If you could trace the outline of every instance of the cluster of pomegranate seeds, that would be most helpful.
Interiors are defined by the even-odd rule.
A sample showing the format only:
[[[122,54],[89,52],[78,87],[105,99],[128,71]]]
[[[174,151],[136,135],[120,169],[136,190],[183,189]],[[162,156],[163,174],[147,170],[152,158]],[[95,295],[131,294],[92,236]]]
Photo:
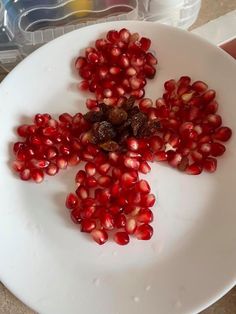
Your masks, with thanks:
[[[75,193],[70,193],[66,199],[66,206],[70,211],[73,222],[80,225],[81,232],[90,233],[93,239],[100,245],[105,243],[111,234],[115,242],[121,245],[125,245],[129,243],[131,234],[139,240],[148,240],[152,237],[153,229],[150,224],[153,220],[153,214],[150,208],[155,204],[155,196],[150,193],[150,187],[147,181],[139,179],[137,163],[139,167],[142,161],[142,157],[134,158],[129,157],[129,152],[123,154],[116,152],[111,152],[107,154],[100,152],[100,156],[95,158],[93,162],[86,162],[84,170],[79,170],[75,178],[76,188]]]
[[[67,113],[62,114],[59,116],[59,120],[53,119],[49,114],[45,113],[46,114],[36,114],[32,124],[27,125],[25,124],[18,127],[17,132],[22,139],[22,140],[14,144],[13,149],[16,159],[13,163],[13,168],[19,175],[22,180],[29,180],[31,179],[37,183],[41,183],[43,181],[45,174],[52,176],[56,175],[60,169],[65,169],[69,166],[74,166],[78,164],[83,157],[84,154],[82,142],[80,139],[90,127],[88,123],[80,113],[73,116]]]
[[[166,161],[173,167],[192,175],[200,174],[203,170],[213,173],[217,167],[217,157],[223,155],[226,149],[222,142],[228,141],[232,134],[231,129],[222,125],[222,117],[217,113],[218,104],[215,98],[216,92],[208,88],[207,84],[201,81],[191,82],[190,77],[184,76],[177,81],[172,79],[164,83],[165,92],[162,98],[157,99],[154,107],[152,99],[144,98],[146,78],[152,79],[155,75],[157,60],[149,50],[151,43],[150,38],[140,37],[138,33],[131,34],[126,28],[119,31],[112,30],[107,33],[106,38],[98,39],[93,47],[86,48],[84,57],[78,57],[75,66],[83,80],[79,85],[80,89],[95,93],[96,99],[87,99],[86,105],[89,110],[85,115],[78,113],[73,116],[68,113],[62,113],[57,121],[48,114],[36,114],[32,124],[19,126],[16,133],[23,139],[13,145],[13,149],[16,159],[13,163],[13,168],[22,180],[32,180],[39,184],[43,181],[45,174],[53,176],[61,169],[76,165],[81,161],[85,162],[84,170],[79,170],[75,178],[76,188],[75,193],[70,193],[66,199],[66,206],[70,211],[72,221],[80,226],[81,232],[89,233],[98,244],[103,245],[111,236],[118,245],[128,245],[131,235],[140,240],[149,240],[153,234],[153,229],[150,224],[153,220],[153,214],[150,208],[154,205],[155,199],[146,180],[139,178],[139,173],[146,174],[151,170],[149,162],[158,161]],[[141,99],[136,107],[135,99]]]
[[[149,119],[157,119],[160,121],[161,129],[160,135],[163,145],[155,155],[156,161],[166,161],[173,167],[192,175],[198,175],[204,170],[208,172],[214,172],[217,167],[217,157],[222,156],[227,148],[220,142],[225,142],[229,140],[232,134],[231,129],[222,125],[222,118],[217,112],[218,108],[218,104],[215,98],[216,92],[208,88],[207,84],[201,81],[197,81],[192,83],[190,77],[184,76],[177,81],[173,80],[166,81],[164,85],[165,91],[162,98],[157,99],[154,107],[152,107],[153,103],[150,99],[142,99],[139,104],[139,109],[146,113]]]
[[[119,31],[111,30],[106,34],[106,38],[97,39],[94,47],[89,47],[85,49],[85,56],[80,56],[76,59],[75,66],[79,74],[84,79],[79,84],[79,88],[84,91],[88,90],[95,94],[96,100],[88,99],[87,104],[88,109],[93,109],[97,107],[97,102],[101,101],[109,105],[115,105],[120,97],[127,95],[133,96],[137,99],[141,99],[145,93],[144,88],[146,84],[146,79],[152,79],[155,75],[156,71],[155,67],[157,63],[157,59],[152,53],[148,51],[151,45],[151,40],[144,37],[140,37],[138,33],[131,34],[127,29],[124,28]]]

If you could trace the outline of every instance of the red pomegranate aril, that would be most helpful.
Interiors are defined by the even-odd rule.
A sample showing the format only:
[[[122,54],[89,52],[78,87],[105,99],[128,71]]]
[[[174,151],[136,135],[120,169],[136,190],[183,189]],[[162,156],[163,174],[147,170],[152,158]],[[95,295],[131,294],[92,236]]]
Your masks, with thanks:
[[[66,207],[69,209],[73,209],[77,207],[78,203],[78,199],[76,195],[72,193],[68,194],[68,195],[66,199]]]
[[[90,110],[98,106],[98,104],[96,100],[91,99],[87,99],[86,101],[86,105],[89,110]]]
[[[84,219],[88,219],[93,217],[96,210],[96,207],[94,206],[86,206],[86,208],[85,206],[81,212],[81,218]]]
[[[208,89],[208,85],[202,81],[195,81],[192,85],[192,89],[197,92],[199,93],[203,93]]]
[[[116,233],[115,233],[114,237],[114,241],[118,244],[123,246],[128,244],[130,240],[129,237],[128,233],[126,232],[118,232]]]
[[[101,222],[101,226],[107,230],[111,230],[114,229],[114,218],[112,214],[108,213],[104,213],[101,217],[100,222]]]
[[[89,162],[85,164],[85,170],[88,176],[94,176],[96,173],[96,167],[94,163],[90,162]]]
[[[169,80],[164,83],[164,87],[166,90],[167,91],[170,93],[174,91],[176,88],[176,81],[174,79],[170,79],[172,80]]]
[[[47,167],[45,171],[46,173],[47,174],[51,176],[53,176],[57,174],[59,170],[58,166],[56,164],[52,163],[50,163],[48,167]]]
[[[43,135],[47,137],[55,136],[57,133],[57,129],[53,127],[49,126],[47,127],[45,127],[42,131]]]
[[[140,172],[144,174],[146,174],[150,172],[151,168],[148,163],[144,160],[145,161],[141,161],[140,164],[140,166],[138,170]]]
[[[131,137],[127,139],[127,148],[132,151],[138,151],[139,149],[139,143],[137,139],[133,138],[132,139]]]
[[[203,159],[203,154],[198,151],[197,152],[196,150],[192,152],[191,155],[192,159],[196,162],[201,162]]]
[[[119,66],[122,68],[128,68],[130,65],[130,61],[127,55],[126,54],[122,54],[120,57],[118,63],[119,61]]]
[[[150,191],[151,190],[149,185],[147,181],[142,179],[143,180],[138,181],[135,185],[135,190],[138,192],[145,194],[149,193]]]
[[[153,79],[156,73],[156,69],[152,66],[147,64],[145,64],[143,68],[144,74],[145,74],[147,78],[152,79]]]
[[[211,90],[207,90],[201,97],[201,98],[205,105],[206,104],[207,104],[214,100],[215,96],[216,96],[216,92],[215,91],[210,89]]]
[[[21,161],[25,161],[27,159],[27,155],[25,150],[21,150],[21,149],[17,151],[16,156],[17,160]]]
[[[203,161],[203,167],[205,171],[212,173],[216,171],[217,167],[217,159],[209,157],[207,158]]]
[[[216,113],[218,109],[218,104],[214,99],[212,102],[208,103],[205,107],[205,113],[212,114]]]
[[[111,197],[111,194],[110,189],[106,188],[107,189],[98,189],[96,190],[100,190],[100,191],[97,195],[97,199],[101,204],[108,203],[106,202],[110,201]],[[95,194],[96,192],[96,191],[95,189]]]
[[[155,155],[155,160],[158,161],[166,161],[167,159],[167,153],[164,151],[159,151],[161,152],[156,152]]]
[[[92,176],[90,176],[86,178],[85,181],[85,185],[90,188],[98,187],[97,186],[98,184],[96,178]]]
[[[110,189],[111,194],[113,197],[117,197],[119,195],[121,187],[120,188],[120,184],[118,180],[117,182],[113,183]],[[120,176],[122,173],[121,171],[121,173]]]
[[[31,159],[30,162],[33,167],[36,168],[40,169],[47,168],[49,164],[49,161],[47,160],[43,160]]]
[[[72,210],[70,216],[71,214],[71,218],[74,223],[77,224],[81,223],[82,219],[81,218],[81,210],[78,208],[76,208]]]
[[[87,56],[87,61],[91,64],[95,64],[99,62],[99,58],[97,53],[96,52],[92,52],[92,51],[88,53]]]
[[[123,228],[124,228],[126,224],[126,220],[127,220],[125,215],[122,213],[120,213],[116,215],[115,218],[115,225],[118,229]]]
[[[85,199],[89,197],[89,191],[85,186],[81,185],[76,189],[76,192],[77,196],[81,199]]]
[[[42,170],[38,169],[32,169],[31,172],[31,176],[33,180],[34,181],[36,182],[34,183],[41,183],[44,179],[44,174]]]
[[[59,169],[66,169],[68,165],[68,161],[63,157],[59,157],[61,156],[57,157],[56,158],[56,165],[57,165]]]
[[[124,188],[128,188],[132,186],[133,186],[136,181],[136,180],[133,176],[133,175],[128,172],[126,172],[122,174],[121,179],[121,186]]]
[[[152,53],[148,52],[146,55],[146,60],[147,64],[152,66],[157,64],[157,59]]]
[[[222,122],[222,119],[220,115],[214,114],[209,114],[207,117],[207,119],[210,125],[214,128],[219,128],[217,127],[221,126]]]
[[[129,42],[131,34],[130,33],[127,29],[124,28],[120,30],[119,33],[119,39],[124,42],[127,43]]]
[[[131,169],[138,170],[140,166],[140,163],[136,158],[124,157],[124,164],[126,167]]]
[[[136,231],[135,234],[135,235],[138,240],[147,240],[151,239],[151,238],[153,234],[153,228],[148,224],[143,224],[139,226],[138,226]]]
[[[71,154],[68,158],[68,165],[70,166],[74,166],[79,164],[80,162],[80,158],[77,153],[75,153]]]
[[[110,66],[109,73],[113,75],[117,75],[122,71],[120,67],[116,66],[112,66],[111,68]]]
[[[87,91],[89,88],[89,82],[85,80],[81,81],[78,85],[78,88],[82,91]]]
[[[155,203],[155,195],[153,194],[146,194],[142,196],[142,198],[141,203],[143,207],[153,207],[153,206]]]
[[[113,106],[117,104],[117,100],[119,100],[115,97],[110,97],[108,98],[104,98],[103,100],[104,104],[108,105],[109,106]]]
[[[87,63],[86,59],[83,57],[78,57],[75,62],[75,68],[78,70],[85,66]]]
[[[12,165],[13,171],[14,169],[17,173],[18,172],[22,171],[25,167],[25,163],[22,161],[15,160],[15,162],[14,160]]]
[[[79,170],[76,175],[75,180],[76,184],[80,185],[85,182],[85,180],[87,176],[85,171],[81,170]]]
[[[107,242],[108,238],[108,235],[106,231],[104,230],[99,229],[95,229],[91,231],[91,233],[93,240],[99,244],[100,245],[102,245]]]
[[[13,149],[14,154],[15,153],[21,149],[22,149],[26,148],[26,144],[22,142],[16,142],[15,144],[14,142]]]
[[[219,143],[212,143],[211,146],[211,155],[215,157],[217,157],[223,155],[226,149],[225,146]]]
[[[45,125],[46,120],[44,116],[45,115],[40,114],[36,114],[34,118],[34,123],[38,126],[44,126],[44,123]]]
[[[210,143],[204,143],[199,146],[199,151],[205,155],[209,155],[211,152],[212,148],[212,144]]]
[[[151,41],[150,39],[145,37],[141,37],[141,39],[139,41],[141,45],[141,49],[145,51],[148,51],[151,45]]]
[[[99,164],[97,167],[97,171],[102,175],[106,175],[110,169],[111,167],[112,166],[108,163],[102,163],[104,164]]]
[[[20,178],[25,181],[30,180],[31,176],[31,172],[30,169],[26,169],[28,168],[21,170],[19,174]]]
[[[137,72],[135,68],[130,66],[130,67],[127,68],[125,72],[127,76],[134,76],[138,73]]]
[[[100,186],[105,187],[110,187],[110,186],[112,182],[112,178],[110,176],[106,175],[98,177],[97,181]]]
[[[71,124],[72,122],[73,117],[68,113],[64,113],[60,115],[59,116],[59,121],[66,123],[67,123]]]
[[[113,91],[110,89],[104,89],[103,92],[104,97],[108,98],[113,96]]]
[[[120,37],[120,33],[119,35],[118,31],[114,30],[110,30],[110,32],[109,30],[106,36],[108,41],[109,40],[111,43],[114,43],[118,41]]]
[[[228,127],[221,127],[215,131],[214,136],[213,134],[214,139],[219,140],[225,142],[229,140],[232,135],[232,130]]]
[[[139,107],[141,111],[146,112],[148,111],[146,110],[150,108],[154,105],[153,104],[152,100],[148,98],[146,98],[142,99],[139,103]]]
[[[22,125],[17,128],[17,132],[20,137],[26,137],[28,134],[28,125],[24,124],[25,125]]]
[[[176,167],[180,164],[182,159],[182,155],[179,153],[177,153],[173,151],[169,151],[167,152],[168,158],[168,162],[172,167]]]
[[[91,219],[83,219],[81,222],[81,232],[90,233],[96,228],[96,221]]]
[[[185,172],[190,175],[199,175],[202,171],[202,167],[201,165],[197,163],[194,163],[186,167]]]
[[[133,191],[130,191],[127,197],[128,204],[131,205],[139,205],[141,201],[141,193]]]
[[[199,145],[201,143],[211,143],[212,141],[212,140],[211,136],[207,135],[204,135],[203,133],[203,135],[199,137],[198,141]]]
[[[126,232],[131,235],[132,234],[134,234],[137,228],[137,223],[135,219],[134,218],[130,218],[128,219],[127,219],[125,227]]]

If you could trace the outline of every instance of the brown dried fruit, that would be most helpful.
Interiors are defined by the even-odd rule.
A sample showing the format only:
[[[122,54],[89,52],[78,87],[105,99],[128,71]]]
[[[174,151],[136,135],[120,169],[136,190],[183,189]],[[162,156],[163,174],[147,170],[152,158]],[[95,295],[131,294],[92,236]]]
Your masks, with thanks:
[[[104,115],[102,111],[94,112],[96,111],[91,111],[87,112],[84,116],[85,120],[91,123],[98,122],[102,121],[104,119]]]
[[[126,121],[128,116],[127,112],[123,109],[115,107],[110,110],[108,114],[108,120],[114,125],[119,125]]]
[[[137,136],[139,129],[144,125],[147,120],[147,116],[141,112],[139,112],[135,114],[131,119],[131,126],[133,133],[134,136]]]
[[[100,144],[100,146],[103,150],[108,151],[117,151],[119,148],[119,146],[117,142],[110,140],[112,141],[108,141],[104,143]]]
[[[135,101],[135,98],[132,96],[128,98],[122,106],[122,108],[126,111],[130,110],[134,105]]]
[[[93,129],[94,134],[97,139],[98,137],[99,142],[105,142],[110,140],[114,138],[115,138],[116,134],[115,129],[114,131],[113,125],[109,122],[107,121],[97,122]]]

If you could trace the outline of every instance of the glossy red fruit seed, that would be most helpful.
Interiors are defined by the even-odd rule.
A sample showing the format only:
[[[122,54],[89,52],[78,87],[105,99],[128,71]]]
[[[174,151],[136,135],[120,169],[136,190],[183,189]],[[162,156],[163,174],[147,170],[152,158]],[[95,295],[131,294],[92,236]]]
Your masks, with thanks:
[[[96,228],[96,224],[95,220],[89,219],[83,219],[81,222],[81,232],[91,233],[93,229],[94,230]]]
[[[217,159],[209,157],[207,158],[203,161],[203,166],[204,170],[211,173],[216,171],[217,167]]]
[[[97,181],[99,185],[103,187],[108,187],[106,188],[110,187],[110,186],[112,182],[112,178],[110,176],[106,175],[98,177]]]
[[[137,216],[137,221],[141,223],[149,223],[153,221],[153,214],[151,210],[147,208],[141,208]]]
[[[135,235],[138,240],[147,240],[151,239],[151,238],[153,234],[153,230],[152,226],[151,226],[148,224],[143,224],[139,226],[138,225],[137,231],[136,229]]]
[[[100,222],[101,220],[101,226],[107,230],[111,230],[114,229],[114,218],[112,214],[108,213],[104,213],[101,217]]]
[[[47,167],[45,171],[46,173],[47,174],[51,176],[53,176],[57,174],[59,170],[58,166],[54,163],[50,163],[48,167]]]
[[[98,183],[97,184],[97,180],[94,176],[90,176],[86,178],[85,181],[85,186],[89,188],[93,188],[97,187]]]
[[[56,158],[56,164],[59,169],[66,169],[68,165],[68,161],[63,157],[60,157],[60,156]]]
[[[76,208],[72,210],[70,215],[72,220],[75,224],[77,224],[81,223],[82,219],[81,218],[81,210],[78,208]]]
[[[100,245],[102,245],[107,242],[108,238],[108,235],[106,231],[104,230],[99,229],[95,229],[91,231],[91,233],[93,240],[99,244]]]
[[[217,157],[223,155],[226,149],[225,146],[219,143],[212,143],[211,146],[211,155],[215,157]]]
[[[114,241],[118,244],[123,246],[128,244],[130,240],[129,241],[129,236],[127,232],[118,232],[116,233],[115,233],[114,237]]]
[[[216,130],[213,136],[214,136],[214,139],[225,142],[226,141],[228,141],[232,135],[232,130],[228,127],[220,127],[220,128]]]
[[[153,194],[146,194],[142,196],[142,198],[141,203],[143,207],[152,207],[155,203],[155,195]]]
[[[128,220],[127,218],[125,229],[128,234],[134,234],[137,228],[137,223],[135,219],[133,218],[129,218]]]
[[[208,85],[202,81],[195,81],[192,85],[192,89],[198,92],[199,93],[203,93],[208,89]]]
[[[150,172],[151,168],[147,162],[146,161],[142,161],[140,162],[140,166],[138,170],[138,171],[144,174],[146,174]]]
[[[131,169],[138,170],[140,166],[140,163],[136,158],[124,157],[124,164],[126,167]]]
[[[186,171],[187,174],[192,175],[197,175],[201,173],[202,172],[202,168],[199,164],[195,163],[194,163],[191,165],[187,166],[185,171]]]
[[[76,192],[77,196],[81,199],[85,199],[89,197],[89,192],[87,188],[85,186],[81,185],[76,189]]]
[[[133,186],[133,185],[136,181],[136,180],[132,174],[128,172],[126,172],[122,174],[121,179],[121,187],[124,188],[128,188],[132,186]]]
[[[201,97],[203,102],[206,104],[207,104],[214,100],[215,96],[216,96],[216,92],[213,90],[207,90]]]
[[[167,157],[167,153],[165,151],[161,151],[156,153],[155,154],[155,160],[158,161],[166,161],[168,156]]]
[[[115,216],[115,225],[118,229],[120,228],[124,228],[126,224],[126,216],[122,213],[118,214]]]
[[[31,172],[30,169],[26,169],[28,168],[24,169],[20,171],[19,175],[21,179],[22,180],[26,181],[30,180],[31,176]]]
[[[71,193],[67,196],[66,201],[66,206],[68,209],[72,209],[77,207],[78,203],[78,199],[76,195],[72,193]]]
[[[36,182],[34,183],[41,183],[44,179],[44,174],[42,170],[38,169],[32,169],[31,172],[31,176],[33,180],[34,181]]]
[[[89,162],[85,164],[85,170],[88,176],[94,176],[96,173],[96,167],[94,163],[90,162]]]
[[[149,185],[147,181],[142,179],[143,180],[138,181],[135,185],[135,190],[138,192],[145,194],[149,193],[150,191],[151,190]]]
[[[85,180],[87,176],[85,171],[81,170],[79,170],[76,175],[75,180],[75,181],[77,185],[82,185],[80,184],[84,183]]]

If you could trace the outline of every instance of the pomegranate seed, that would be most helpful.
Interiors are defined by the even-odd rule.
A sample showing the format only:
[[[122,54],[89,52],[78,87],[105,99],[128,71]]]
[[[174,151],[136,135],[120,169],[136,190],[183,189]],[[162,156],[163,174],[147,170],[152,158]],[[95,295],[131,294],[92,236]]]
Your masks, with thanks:
[[[187,174],[192,175],[197,175],[201,173],[202,172],[202,168],[199,164],[195,163],[194,163],[191,165],[187,166],[185,171],[186,171]]]
[[[205,155],[209,155],[212,149],[212,144],[210,143],[204,143],[200,145],[199,150],[199,151]]]
[[[173,167],[177,167],[180,163],[182,159],[182,155],[179,153],[177,153],[173,151],[169,151],[167,152],[168,158],[168,163]]]
[[[119,39],[124,42],[127,43],[129,42],[131,34],[130,33],[127,29],[124,28],[120,30],[119,33]]]
[[[46,173],[47,174],[51,176],[53,176],[57,174],[59,170],[59,169],[56,164],[52,163],[50,163],[48,167],[47,167],[45,171]]]
[[[117,75],[122,71],[121,68],[120,68],[117,66],[112,66],[109,70],[110,74],[115,75]]]
[[[108,31],[106,38],[107,36],[107,40],[108,40],[112,43],[114,43],[118,41],[120,37],[120,34],[115,30],[112,30]]]
[[[203,154],[197,151],[193,151],[191,154],[192,159],[197,162],[199,162],[203,160]]]
[[[209,114],[213,114],[217,112],[218,108],[218,104],[215,100],[209,103],[205,106],[205,112]]]
[[[136,181],[136,180],[132,174],[128,172],[126,172],[122,174],[121,179],[121,186],[125,188],[127,188],[133,186],[133,185]]]
[[[226,127],[220,127],[220,128],[216,130],[214,135],[214,139],[219,140],[224,142],[229,140],[232,135],[232,130],[230,128]]]
[[[136,229],[135,235],[138,240],[148,240],[152,237],[153,233],[153,228],[148,224],[143,224],[139,226],[138,225],[137,231]]]
[[[34,123],[38,126],[43,126],[45,125],[46,119],[44,116],[45,115],[40,114],[36,114],[34,118]]]
[[[101,164],[97,166],[97,171],[102,175],[106,175],[110,169],[111,167],[112,166],[108,163],[103,163],[105,164]]]
[[[87,219],[91,218],[94,214],[96,210],[96,207],[94,206],[86,206],[81,212],[81,218],[83,219]]]
[[[76,195],[72,193],[71,193],[67,196],[66,201],[66,207],[69,209],[73,209],[77,207],[78,203],[78,199]]]
[[[214,99],[216,95],[215,91],[213,90],[209,90],[207,91],[203,94],[201,98],[202,98],[202,101],[206,104],[207,104],[214,100]]]
[[[136,170],[138,170],[140,166],[140,162],[135,158],[125,157],[124,160],[124,165],[128,168]]]
[[[22,170],[21,170],[19,175],[22,181],[23,180],[25,181],[30,180],[31,176],[31,173],[29,169],[24,169]]]
[[[147,181],[145,180],[141,180],[139,181],[135,184],[135,188],[137,192],[143,193],[145,194],[150,192],[150,187]]]
[[[59,116],[59,121],[71,124],[72,123],[72,119],[73,119],[71,115],[68,113],[64,113]]]
[[[82,81],[78,84],[78,88],[82,91],[87,91],[89,89],[89,85],[88,81],[84,80]]]
[[[148,111],[146,110],[150,108],[154,105],[153,104],[152,100],[148,98],[146,98],[142,99],[139,103],[139,107],[141,111],[146,112]]]
[[[198,92],[199,93],[203,93],[208,89],[208,85],[202,81],[197,81],[192,84],[192,88],[193,90]]]
[[[149,223],[153,221],[153,214],[151,210],[150,209],[142,208],[139,212],[137,216],[137,221],[141,223]]]
[[[132,138],[128,138],[127,141],[127,145],[128,149],[132,151],[135,151],[139,150],[139,144],[137,140],[138,139]]]
[[[76,224],[80,223],[82,221],[81,216],[81,210],[78,208],[76,208],[72,210],[71,213],[71,217],[72,221]]]
[[[161,152],[156,152],[155,155],[155,160],[160,161],[166,161],[168,156],[167,157],[167,153],[164,151],[159,151]]]
[[[98,54],[94,52],[89,52],[87,55],[87,60],[89,63],[94,64],[98,63],[98,60],[99,62]]]
[[[215,157],[223,155],[226,149],[225,146],[219,143],[212,143],[211,146],[211,155]]]
[[[137,72],[134,67],[131,67],[131,66],[127,68],[125,73],[126,73],[127,76],[134,76],[138,73]]]
[[[121,68],[128,68],[130,65],[130,61],[127,55],[126,54],[122,54],[119,59],[119,64]]]
[[[209,158],[211,157],[207,158],[203,161],[203,167],[205,171],[206,169],[206,171],[211,173],[216,171],[217,167],[217,160],[214,158]]]
[[[110,190],[111,191],[111,195],[114,197],[117,197],[120,191],[120,184],[117,180],[117,182],[113,183]]]
[[[172,79],[168,81],[167,80],[164,84],[164,88],[167,90],[165,91],[172,92],[176,89],[176,81]]]
[[[98,104],[96,100],[91,99],[87,99],[86,101],[86,105],[89,110],[93,109],[93,108],[97,107]]]
[[[127,245],[129,242],[129,236],[127,232],[117,232],[116,234],[115,232],[114,239],[114,240],[117,244],[122,245]]]
[[[154,78],[155,74],[156,74],[156,70],[153,66],[146,64],[145,64],[143,68],[144,74],[145,74],[147,78],[151,79]]]
[[[78,57],[75,62],[75,68],[78,70],[85,66],[87,63],[85,58],[83,57]]]
[[[138,170],[139,170],[139,172],[146,174],[150,172],[151,168],[147,162],[146,161],[142,161],[141,163],[140,161],[140,166]]]
[[[76,184],[80,185],[80,184],[84,183],[85,180],[87,176],[86,177],[86,172],[82,170],[79,170],[76,175],[75,180]]]
[[[33,180],[37,183],[41,183],[42,182],[44,178],[44,174],[42,170],[38,169],[32,169],[31,172],[31,176]]]
[[[122,213],[120,213],[116,215],[115,220],[115,225],[118,229],[120,228],[124,228],[126,224],[126,216]]]
[[[141,200],[142,206],[147,207],[152,207],[155,203],[155,195],[153,194],[146,194],[142,195],[142,202]]]
[[[147,64],[152,66],[157,64],[157,59],[156,58],[152,53],[148,52],[146,55],[146,58]]]
[[[137,89],[139,90],[134,90],[129,94],[134,97],[136,98],[134,99],[142,99],[140,98],[144,97],[145,93],[144,89]]]
[[[157,152],[161,150],[163,146],[163,140],[158,136],[154,136],[150,138],[149,139],[149,146],[153,152]]]
[[[111,185],[112,179],[110,176],[106,175],[104,176],[102,176],[97,179],[98,184],[103,187],[109,187]]]
[[[22,125],[17,128],[17,132],[20,137],[26,137],[28,134],[28,125],[24,124],[25,125]]]
[[[92,176],[88,177],[85,179],[85,185],[90,188],[93,188],[97,186],[98,184],[96,178]]]
[[[76,153],[71,155],[68,157],[68,164],[69,166],[73,166],[78,165],[80,161],[80,158]]]
[[[90,162],[89,162],[85,164],[85,170],[88,176],[94,176],[96,173],[96,168],[94,163]]]
[[[81,222],[81,232],[84,232],[89,233],[96,228],[96,222],[94,220],[90,219],[83,219]]]
[[[128,204],[131,205],[139,205],[141,201],[141,193],[137,192],[135,194],[135,190],[133,194],[133,192],[131,193],[127,196]]]
[[[56,157],[56,164],[59,169],[66,169],[68,165],[68,164],[67,160],[63,157]]]
[[[43,160],[31,159],[30,163],[31,163],[33,167],[40,169],[47,168],[49,164],[49,161],[45,160]]]
[[[89,193],[88,189],[84,186],[80,185],[76,190],[76,192],[77,196],[81,199],[85,199],[89,197]]]
[[[106,241],[107,243],[108,237],[108,235],[106,231],[104,230],[99,229],[95,229],[91,231],[91,234],[95,242],[96,242],[100,245],[103,245]]]
[[[109,152],[108,156],[109,160],[110,161],[112,165],[116,165],[119,159],[119,154],[116,152]]]
[[[110,230],[114,229],[114,219],[112,214],[108,213],[104,213],[101,218],[101,223],[102,227],[106,229],[106,230]]]
[[[126,222],[125,229],[128,234],[134,234],[137,228],[137,223],[135,219],[133,218],[129,218]]]
[[[149,38],[143,37],[140,39],[141,49],[143,49],[145,51],[149,50],[149,49],[151,45],[151,40]]]
[[[107,203],[111,198],[111,194],[110,189],[106,188],[108,189],[102,189],[101,190],[98,195],[97,197],[98,201],[102,204]],[[96,189],[99,190],[100,190],[100,189]],[[96,193],[96,190],[95,191]]]
[[[220,116],[216,114],[209,114],[207,117],[207,119],[209,123],[213,128],[217,128],[222,124],[222,120],[221,116]]]

